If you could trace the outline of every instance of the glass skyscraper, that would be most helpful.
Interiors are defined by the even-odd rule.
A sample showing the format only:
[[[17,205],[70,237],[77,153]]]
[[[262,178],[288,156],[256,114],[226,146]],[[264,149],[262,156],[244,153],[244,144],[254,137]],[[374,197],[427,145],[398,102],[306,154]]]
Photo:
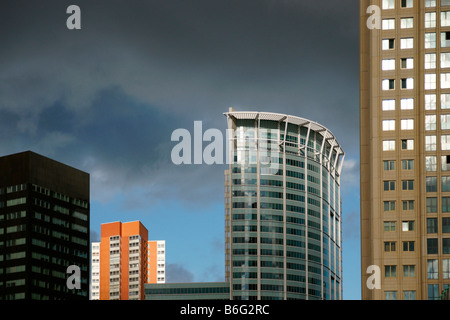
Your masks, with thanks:
[[[225,171],[225,237],[226,249],[225,253],[226,281],[230,283],[231,300],[342,299],[342,257],[340,175],[345,154],[333,134],[322,125],[300,117],[264,112],[238,112],[231,109],[226,114],[228,122],[229,169]]]

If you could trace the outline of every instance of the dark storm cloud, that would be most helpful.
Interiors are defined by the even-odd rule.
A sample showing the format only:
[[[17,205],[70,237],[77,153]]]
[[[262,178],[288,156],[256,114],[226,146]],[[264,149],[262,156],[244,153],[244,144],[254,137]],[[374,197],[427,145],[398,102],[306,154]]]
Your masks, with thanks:
[[[93,180],[106,193],[114,186],[126,189],[134,186],[146,186],[145,195],[150,198],[159,198],[179,193],[187,199],[223,199],[223,172],[221,167],[176,167],[170,161],[170,133],[178,127],[191,129],[194,120],[204,120],[204,128],[225,128],[225,118],[222,114],[231,106],[241,110],[246,109],[286,113],[306,117],[321,123],[333,131],[347,153],[357,152],[358,120],[358,8],[354,0],[286,1],[262,1],[213,0],[95,1],[3,1],[0,10],[0,40],[2,44],[0,60],[0,124],[3,132],[0,152],[7,153],[31,149],[89,171]],[[82,30],[69,31],[66,27],[66,8],[71,4],[80,5]],[[204,182],[203,191],[195,191],[189,186],[200,179]]]

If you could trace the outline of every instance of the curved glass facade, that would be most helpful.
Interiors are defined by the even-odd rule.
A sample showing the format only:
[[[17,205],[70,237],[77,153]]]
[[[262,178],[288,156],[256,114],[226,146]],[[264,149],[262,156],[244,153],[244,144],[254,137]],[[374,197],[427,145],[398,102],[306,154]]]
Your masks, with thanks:
[[[225,114],[228,118],[230,166],[225,172],[226,248],[226,281],[230,282],[231,298],[237,300],[258,299],[342,299],[342,261],[340,175],[344,153],[337,141],[330,131],[318,124],[302,118],[273,113],[231,111]]]

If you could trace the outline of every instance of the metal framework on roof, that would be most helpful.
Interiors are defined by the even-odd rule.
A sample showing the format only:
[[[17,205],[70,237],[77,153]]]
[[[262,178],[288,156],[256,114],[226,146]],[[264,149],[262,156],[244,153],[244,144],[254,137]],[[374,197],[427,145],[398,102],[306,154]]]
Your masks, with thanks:
[[[239,120],[262,120],[275,121],[280,123],[285,122],[285,131],[287,130],[288,124],[292,124],[307,128],[308,132],[305,146],[308,146],[309,134],[311,130],[322,135],[323,139],[320,153],[323,154],[325,144],[326,140],[331,146],[329,155],[325,155],[327,159],[331,159],[334,150],[336,153],[336,157],[333,164],[329,162],[326,164],[322,163],[322,156],[320,161],[323,165],[327,165],[331,172],[335,170],[338,175],[340,175],[345,155],[345,154],[341,146],[332,132],[322,125],[316,122],[300,117],[277,113],[267,112],[245,111],[235,111],[231,109],[229,112],[223,113],[229,118]],[[282,143],[285,143],[284,138]],[[286,132],[285,133],[284,137],[286,137]]]

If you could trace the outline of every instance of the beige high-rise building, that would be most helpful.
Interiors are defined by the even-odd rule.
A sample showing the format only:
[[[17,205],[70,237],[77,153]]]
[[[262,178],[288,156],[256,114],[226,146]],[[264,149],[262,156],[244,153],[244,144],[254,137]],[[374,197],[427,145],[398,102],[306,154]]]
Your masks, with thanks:
[[[438,299],[450,283],[450,0],[360,0],[360,100],[361,188],[361,245],[362,299],[415,299],[419,300]]]

